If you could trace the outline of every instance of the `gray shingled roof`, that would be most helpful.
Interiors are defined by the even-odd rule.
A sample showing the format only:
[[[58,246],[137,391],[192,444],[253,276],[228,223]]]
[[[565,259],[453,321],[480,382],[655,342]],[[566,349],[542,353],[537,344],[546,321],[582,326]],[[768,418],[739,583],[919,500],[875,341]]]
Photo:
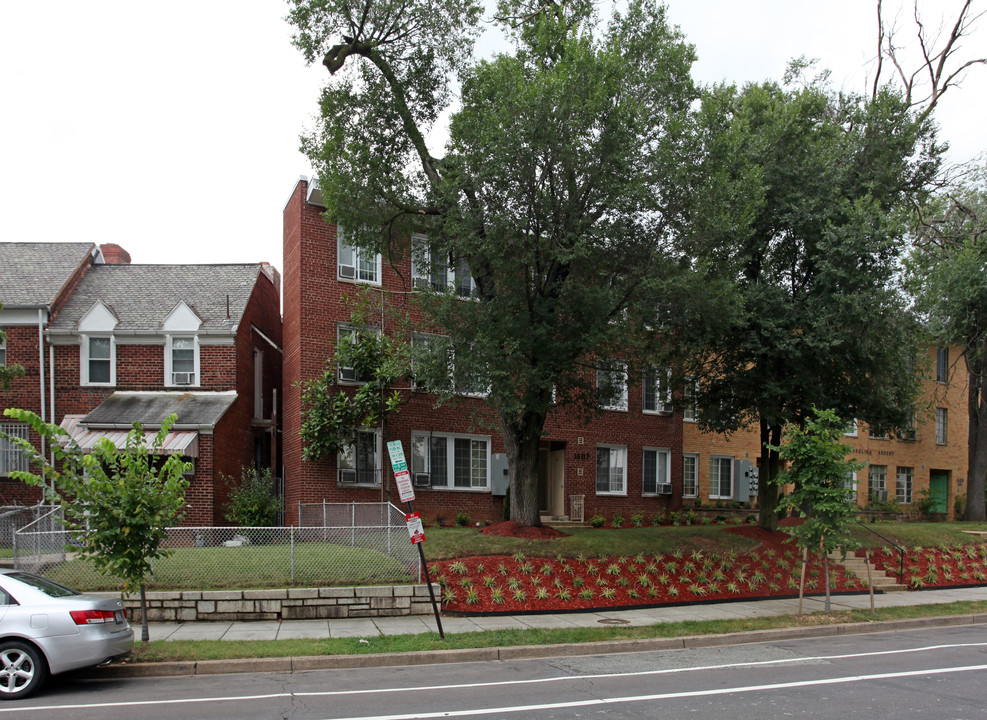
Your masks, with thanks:
[[[73,273],[96,247],[93,243],[66,243],[0,242],[0,304],[10,308],[17,306],[50,306]]]
[[[83,418],[79,423],[90,428],[130,426],[136,421],[148,428],[159,429],[163,420],[173,413],[179,415],[174,428],[193,428],[202,429],[213,428],[236,399],[236,392],[116,392]]]
[[[179,302],[183,301],[203,320],[200,332],[230,332],[230,326],[227,322],[227,298],[229,298],[229,319],[235,324],[239,323],[261,269],[261,264],[231,265],[120,265],[93,265],[63,309],[49,326],[54,332],[70,332],[76,330],[81,319],[99,299],[120,319],[115,332],[160,332],[164,321]]]

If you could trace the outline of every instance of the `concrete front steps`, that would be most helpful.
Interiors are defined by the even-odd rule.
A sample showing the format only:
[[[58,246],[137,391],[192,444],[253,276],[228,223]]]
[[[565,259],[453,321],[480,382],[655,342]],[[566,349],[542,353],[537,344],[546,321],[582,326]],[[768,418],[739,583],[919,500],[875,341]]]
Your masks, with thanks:
[[[840,565],[846,570],[851,572],[866,585],[868,579],[867,562],[865,558],[847,555],[844,559],[840,552],[834,552],[829,555],[829,562]],[[888,576],[885,571],[878,569],[870,562],[870,576],[874,590],[878,592],[899,592],[907,590],[907,585],[897,583],[896,577]]]

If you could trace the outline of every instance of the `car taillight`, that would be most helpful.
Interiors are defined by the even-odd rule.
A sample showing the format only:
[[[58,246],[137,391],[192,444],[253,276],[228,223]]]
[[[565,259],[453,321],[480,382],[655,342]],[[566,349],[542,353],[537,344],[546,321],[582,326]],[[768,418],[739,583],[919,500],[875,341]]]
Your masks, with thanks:
[[[75,611],[70,611],[70,615],[77,626],[78,625],[114,623],[114,611],[110,610],[77,610]]]

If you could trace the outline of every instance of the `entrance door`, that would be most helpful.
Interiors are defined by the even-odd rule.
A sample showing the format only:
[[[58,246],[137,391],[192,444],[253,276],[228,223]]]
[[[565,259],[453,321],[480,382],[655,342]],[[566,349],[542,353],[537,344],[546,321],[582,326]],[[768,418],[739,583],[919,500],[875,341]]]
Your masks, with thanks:
[[[930,494],[935,503],[932,508],[932,512],[946,514],[948,510],[947,502],[948,488],[948,474],[933,471],[930,475]]]
[[[559,518],[563,517],[565,512],[564,495],[564,449],[555,449],[544,447],[539,451],[538,474],[538,493],[539,509],[541,513],[550,517]]]

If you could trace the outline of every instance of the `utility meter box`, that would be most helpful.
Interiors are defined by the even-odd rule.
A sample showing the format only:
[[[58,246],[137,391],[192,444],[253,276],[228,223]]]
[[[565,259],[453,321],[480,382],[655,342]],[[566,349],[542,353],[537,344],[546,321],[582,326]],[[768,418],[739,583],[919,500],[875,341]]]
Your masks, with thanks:
[[[758,468],[751,462],[747,460],[736,460],[734,469],[735,477],[735,485],[734,500],[747,504],[752,497],[756,497],[758,493]]]
[[[491,492],[493,496],[505,496],[510,484],[510,479],[507,460],[506,453],[493,453],[491,460]]]

